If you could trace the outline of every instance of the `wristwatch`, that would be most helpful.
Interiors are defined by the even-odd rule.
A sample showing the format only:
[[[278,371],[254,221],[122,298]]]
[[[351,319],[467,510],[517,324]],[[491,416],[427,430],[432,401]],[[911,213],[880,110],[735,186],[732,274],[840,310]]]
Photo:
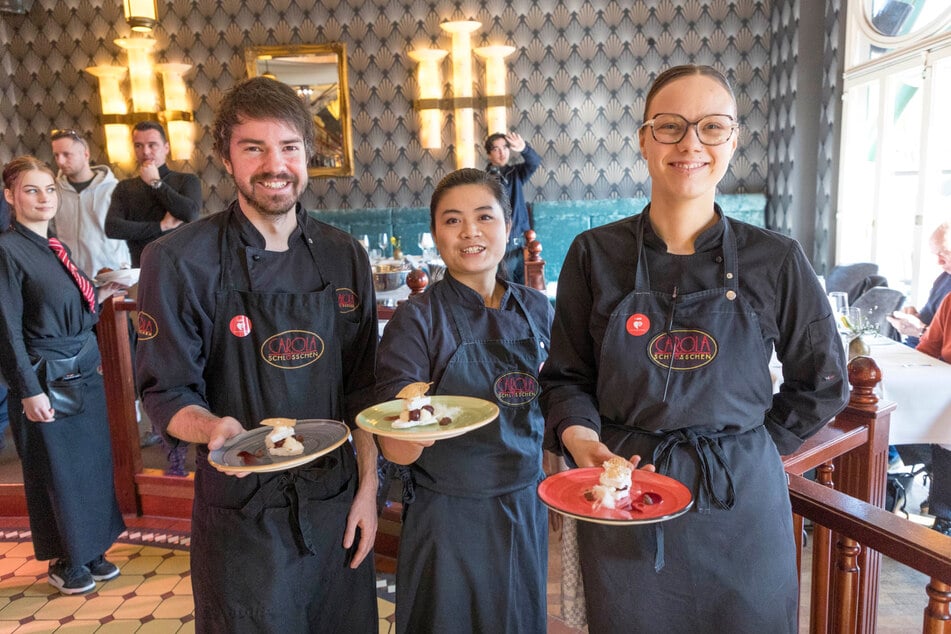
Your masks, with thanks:
[[[154,189],[158,189],[162,186],[163,182],[161,179],[152,179],[154,180],[150,181],[150,186]]]

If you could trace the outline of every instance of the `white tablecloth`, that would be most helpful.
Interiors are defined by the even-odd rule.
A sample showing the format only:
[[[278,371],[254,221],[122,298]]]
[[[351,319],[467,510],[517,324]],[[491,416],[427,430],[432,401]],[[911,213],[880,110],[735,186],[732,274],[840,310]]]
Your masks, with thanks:
[[[892,413],[889,440],[891,444],[936,443],[951,447],[951,365],[899,343],[882,337],[876,337],[870,341],[870,355],[882,370],[882,396],[884,400],[896,402],[898,408]]]
[[[870,355],[882,371],[882,382],[876,394],[884,401],[894,401],[897,405],[891,416],[889,443],[896,444],[937,443],[951,449],[951,365],[917,351],[912,348],[887,338],[877,336],[868,340],[870,344]],[[782,377],[781,367],[774,353],[770,363],[770,369],[774,379],[774,389],[778,390]]]

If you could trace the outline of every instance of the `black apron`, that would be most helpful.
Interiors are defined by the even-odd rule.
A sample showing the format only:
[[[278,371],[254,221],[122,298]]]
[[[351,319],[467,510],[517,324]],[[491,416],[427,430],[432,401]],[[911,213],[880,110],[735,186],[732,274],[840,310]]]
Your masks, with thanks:
[[[65,557],[71,564],[82,565],[103,554],[125,528],[115,495],[111,440],[99,351],[94,334],[89,332],[80,336],[25,341],[45,393],[54,385],[71,395],[71,415],[64,415],[65,407],[56,411],[54,421],[40,423],[28,421],[20,406],[20,400],[26,395],[10,392],[10,421],[16,448],[22,464],[24,486],[36,559],[43,560]]]
[[[356,464],[350,443],[305,466],[276,473],[252,474],[240,479],[220,473],[207,463],[207,445],[198,446],[191,556],[197,630],[203,632],[375,632],[378,628],[372,552],[355,571],[348,567],[351,552],[342,547],[347,517],[357,486]],[[268,417],[343,419],[341,355],[335,334],[338,308],[335,286],[322,275],[312,238],[304,234],[322,288],[313,292],[285,293],[254,292],[237,287],[237,280],[244,279],[243,264],[235,254],[244,254],[234,222],[228,221],[221,231],[221,274],[210,354],[205,374],[211,411],[220,416],[234,416],[249,430]]]
[[[405,508],[397,571],[396,621],[398,633],[452,632],[545,633],[547,618],[547,513],[534,492],[542,476],[541,459],[543,420],[538,401],[538,370],[548,355],[540,332],[515,290],[510,290],[520,310],[491,312],[495,318],[517,322],[527,321],[533,336],[516,340],[479,340],[474,337],[465,314],[455,302],[448,304],[460,344],[433,393],[479,397],[498,404],[501,413],[497,421],[459,437],[435,442],[411,467],[415,497]],[[435,287],[431,291],[444,299],[443,288]]]
[[[642,238],[648,218],[642,214],[636,227],[638,255],[635,288],[612,312],[602,346],[597,394],[602,420],[602,441],[617,454],[627,457],[635,454],[691,488],[696,504],[685,516],[664,523],[633,527],[607,527],[579,521],[578,536],[590,632],[670,632],[793,633],[797,626],[798,591],[790,505],[781,459],[763,424],[772,396],[767,355],[757,316],[739,290],[735,238],[728,219],[723,217],[723,286],[682,295],[652,292]]]

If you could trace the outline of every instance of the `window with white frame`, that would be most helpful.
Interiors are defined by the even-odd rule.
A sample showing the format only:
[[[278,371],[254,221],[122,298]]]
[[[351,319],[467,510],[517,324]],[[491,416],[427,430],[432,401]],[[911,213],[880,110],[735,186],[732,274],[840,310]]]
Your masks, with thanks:
[[[951,154],[946,150],[951,140],[951,2],[947,0],[849,0],[844,87],[844,101],[836,237],[836,262],[841,264],[864,261],[876,262],[891,287],[904,291],[910,304],[922,306],[939,269],[927,242],[936,225],[951,218]]]

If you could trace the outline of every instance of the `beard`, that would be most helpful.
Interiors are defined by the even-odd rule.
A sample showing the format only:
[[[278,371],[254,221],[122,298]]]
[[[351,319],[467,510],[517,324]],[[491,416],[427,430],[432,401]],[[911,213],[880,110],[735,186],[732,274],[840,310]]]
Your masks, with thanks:
[[[253,177],[248,184],[241,182],[235,181],[236,186],[243,201],[257,212],[264,216],[280,216],[294,210],[297,202],[307,184],[306,179],[302,182],[288,172],[278,174],[264,174]],[[269,194],[265,187],[254,188],[255,182],[268,180],[285,180],[291,185],[291,193],[283,191]]]

